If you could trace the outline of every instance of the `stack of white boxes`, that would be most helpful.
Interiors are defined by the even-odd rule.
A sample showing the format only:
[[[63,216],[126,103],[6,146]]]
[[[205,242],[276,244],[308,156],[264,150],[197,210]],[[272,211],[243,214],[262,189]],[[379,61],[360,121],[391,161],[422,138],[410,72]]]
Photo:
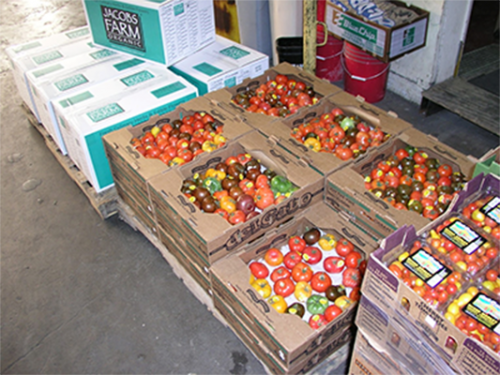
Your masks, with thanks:
[[[8,48],[6,51],[11,61],[17,88],[23,100],[51,136],[63,155],[68,155],[82,171],[97,193],[114,186],[100,136],[120,128],[145,122],[150,117],[171,111],[179,104],[210,91],[239,84],[246,78],[253,78],[262,74],[269,66],[268,56],[216,35],[213,5],[211,1],[179,0],[152,1],[146,0],[82,0],[89,25],[43,39]]]

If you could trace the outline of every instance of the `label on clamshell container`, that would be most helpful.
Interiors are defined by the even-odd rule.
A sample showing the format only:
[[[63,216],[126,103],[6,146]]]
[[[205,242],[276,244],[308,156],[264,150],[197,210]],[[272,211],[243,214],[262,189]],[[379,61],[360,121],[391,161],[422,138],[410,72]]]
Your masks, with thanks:
[[[405,267],[426,283],[433,289],[449,276],[453,271],[448,267],[423,249],[418,249],[415,253],[408,257],[402,262]]]
[[[500,334],[500,303],[497,301],[482,293],[478,293],[476,297],[463,308],[463,312],[488,328],[495,333]]]
[[[492,199],[481,208],[480,211],[498,224],[500,225],[500,197],[495,197]]]
[[[442,235],[467,254],[472,254],[484,245],[487,241],[487,240],[466,224],[459,220],[456,220],[443,229],[441,232]]]

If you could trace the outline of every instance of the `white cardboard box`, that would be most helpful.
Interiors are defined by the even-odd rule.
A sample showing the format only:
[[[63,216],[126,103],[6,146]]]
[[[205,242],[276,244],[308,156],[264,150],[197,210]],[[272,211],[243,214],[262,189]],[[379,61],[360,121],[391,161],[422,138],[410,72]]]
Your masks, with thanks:
[[[105,69],[106,64],[113,64],[130,59],[130,56],[118,53],[109,49],[99,48],[94,51],[74,56],[38,69],[33,69],[26,72],[25,76],[30,97],[37,116],[38,121],[42,124],[57,144],[62,154],[66,155],[67,151],[54,117],[52,113],[52,107],[50,101],[59,95],[67,95],[71,92],[96,83],[108,78],[110,72]]]
[[[215,24],[213,4],[212,0],[87,0],[83,0],[86,16],[91,29],[93,39],[96,44],[169,66],[190,55],[209,44],[215,41]]]
[[[226,87],[231,87],[240,84],[245,78],[254,78],[263,74],[269,67],[269,58],[268,56],[250,48],[217,35],[215,42],[170,67],[171,70],[187,79],[198,88],[200,95]]]
[[[93,44],[89,35],[71,43],[69,43],[51,48],[40,50],[37,49],[35,53],[27,53],[13,61],[13,73],[16,86],[21,97],[38,119],[40,120],[31,98],[26,75],[29,70],[35,69],[39,69],[55,65],[56,63],[60,63],[66,59],[78,55],[102,50]]]
[[[66,144],[75,147],[69,149],[72,159],[80,168],[94,188],[98,193],[113,186],[113,179],[101,137],[106,134],[130,125],[135,126],[148,120],[151,116],[164,114],[173,110],[180,104],[197,97],[197,89],[181,77],[171,74],[156,80],[151,84],[127,92],[90,101],[92,105],[75,112],[71,111],[67,116],[61,115],[56,111],[61,128]],[[100,85],[93,87],[98,89]]]

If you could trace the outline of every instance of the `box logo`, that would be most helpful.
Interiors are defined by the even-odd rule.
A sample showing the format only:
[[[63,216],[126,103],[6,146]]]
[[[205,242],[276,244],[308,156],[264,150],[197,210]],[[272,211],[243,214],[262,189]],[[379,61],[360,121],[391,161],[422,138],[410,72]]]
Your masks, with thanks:
[[[235,60],[237,60],[250,54],[251,53],[235,46],[231,46],[220,51],[221,54],[225,56],[229,57]]]
[[[116,52],[110,50],[104,49],[89,54],[93,59],[98,60],[111,56],[116,54]]]
[[[92,111],[87,113],[87,116],[94,122],[98,122],[121,113],[125,111],[116,103],[112,103],[105,106]]]
[[[208,76],[213,76],[222,72],[222,70],[208,63],[205,63],[205,62],[192,67],[194,69]]]
[[[46,68],[38,70],[33,72],[34,77],[38,78],[45,75],[53,72],[59,70],[63,69],[63,66],[60,64],[55,64],[57,65],[52,65]]]
[[[404,31],[403,36],[403,47],[405,47],[410,45],[414,43],[415,39],[415,27],[414,27]]]
[[[145,51],[140,16],[136,13],[105,6],[101,6],[102,15],[107,37],[110,42],[143,51]]]
[[[337,22],[338,26],[343,29],[354,34],[360,38],[367,40],[371,42],[377,42],[377,29],[368,25],[358,21],[355,19],[342,14],[343,15],[338,15]]]
[[[84,75],[82,74],[77,74],[75,75],[70,77],[56,82],[54,84],[59,91],[65,91],[74,87],[87,83],[88,81]]]
[[[129,76],[121,79],[120,81],[129,87],[134,86],[143,82],[154,78],[154,75],[148,71],[145,70]]]
[[[47,53],[46,53],[33,57],[33,61],[38,65],[43,64],[50,61],[61,58],[62,54],[58,51],[51,51]]]
[[[19,53],[23,51],[27,50],[41,46],[41,43],[37,41],[38,42],[34,42],[30,43],[14,48],[13,50],[15,53]]]
[[[90,32],[91,31],[87,28],[81,28],[83,29],[76,30],[66,33],[66,35],[69,39],[73,39],[85,36],[89,34]]]

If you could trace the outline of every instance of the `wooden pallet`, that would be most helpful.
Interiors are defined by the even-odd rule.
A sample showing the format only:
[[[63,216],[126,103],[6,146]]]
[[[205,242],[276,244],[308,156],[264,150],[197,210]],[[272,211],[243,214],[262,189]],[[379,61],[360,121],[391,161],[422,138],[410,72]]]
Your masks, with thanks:
[[[466,54],[462,59],[459,76],[451,78],[439,84],[435,85],[422,93],[421,112],[426,115],[431,115],[444,108],[485,129],[496,135],[500,135],[499,100],[499,96],[481,88],[469,82],[470,80],[493,72],[498,69],[499,59],[499,50],[497,45],[483,47],[483,49]]]
[[[46,145],[53,155],[70,177],[74,181],[87,197],[93,207],[101,217],[102,219],[106,219],[118,213],[118,195],[116,189],[113,187],[101,193],[97,193],[88,180],[78,167],[74,163],[69,156],[63,155],[56,143],[44,127],[37,119],[27,106],[24,103],[22,106],[29,122],[43,137]]]

